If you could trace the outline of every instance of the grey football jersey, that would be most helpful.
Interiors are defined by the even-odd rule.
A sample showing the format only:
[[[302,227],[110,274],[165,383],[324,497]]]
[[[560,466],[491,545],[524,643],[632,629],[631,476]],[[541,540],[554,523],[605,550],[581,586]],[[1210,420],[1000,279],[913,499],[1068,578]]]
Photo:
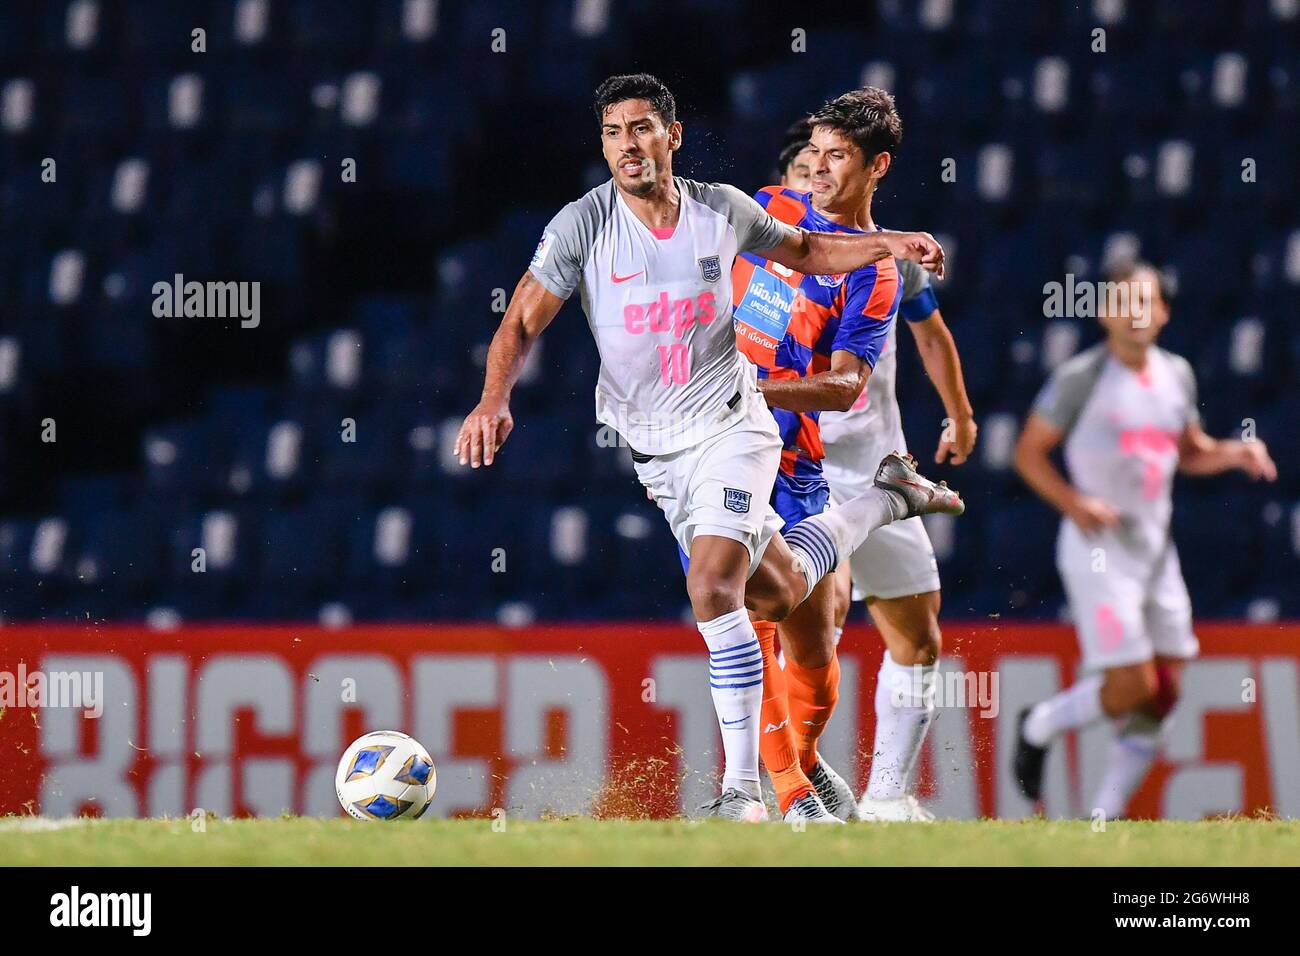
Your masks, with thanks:
[[[648,454],[667,454],[698,443],[725,428],[743,413],[745,402],[728,404],[738,391],[756,391],[754,369],[737,351],[732,321],[731,268],[738,252],[769,250],[779,245],[791,231],[735,187],[675,179],[682,200],[678,223],[671,233],[647,228],[629,208],[611,179],[562,209],[546,228],[529,267],[533,275],[553,294],[566,299],[577,289],[602,361],[595,395],[597,420],[618,430],[633,448]]]
[[[1178,465],[1180,440],[1187,426],[1199,421],[1195,377],[1188,361],[1160,348],[1151,348],[1145,370],[1137,371],[1116,360],[1104,344],[1099,344],[1060,364],[1034,401],[1033,411],[1066,434],[1064,456],[1071,483],[1083,493],[1105,501],[1120,512],[1124,521],[1119,541],[1137,554],[1153,556],[1164,551],[1172,509],[1172,484]]]

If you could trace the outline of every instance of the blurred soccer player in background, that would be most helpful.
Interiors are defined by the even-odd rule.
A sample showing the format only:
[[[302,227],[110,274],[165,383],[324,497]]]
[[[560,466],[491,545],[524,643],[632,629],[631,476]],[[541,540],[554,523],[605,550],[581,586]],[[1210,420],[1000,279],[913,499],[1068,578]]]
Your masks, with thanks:
[[[1057,545],[1057,565],[1068,599],[1087,677],[1022,713],[1013,770],[1025,797],[1039,801],[1047,748],[1062,734],[1110,717],[1116,731],[1093,807],[1112,819],[1123,816],[1129,801],[1149,769],[1178,696],[1182,667],[1198,653],[1190,601],[1170,531],[1174,474],[1213,475],[1237,468],[1254,479],[1275,480],[1278,472],[1263,441],[1211,439],[1201,427],[1194,373],[1188,361],[1154,344],[1170,315],[1155,268],[1139,261],[1119,267],[1107,277],[1109,293],[1096,295],[1106,340],[1061,364],[1040,392],[1018,442],[1014,464],[1028,486],[1063,515]],[[1048,457],[1063,442],[1066,475]]]

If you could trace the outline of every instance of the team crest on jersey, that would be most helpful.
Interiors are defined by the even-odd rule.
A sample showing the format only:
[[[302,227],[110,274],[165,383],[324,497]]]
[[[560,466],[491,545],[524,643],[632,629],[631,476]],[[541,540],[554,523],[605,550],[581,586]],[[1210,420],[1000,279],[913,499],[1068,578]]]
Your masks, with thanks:
[[[701,257],[698,261],[703,279],[707,282],[711,283],[720,280],[721,274],[720,257],[717,255]]]
[[[750,509],[751,497],[751,492],[730,488],[724,488],[724,504],[727,509],[740,514],[748,513]]]
[[[844,282],[847,274],[840,274],[836,275],[814,275],[813,277],[820,285],[832,288],[836,288]]]

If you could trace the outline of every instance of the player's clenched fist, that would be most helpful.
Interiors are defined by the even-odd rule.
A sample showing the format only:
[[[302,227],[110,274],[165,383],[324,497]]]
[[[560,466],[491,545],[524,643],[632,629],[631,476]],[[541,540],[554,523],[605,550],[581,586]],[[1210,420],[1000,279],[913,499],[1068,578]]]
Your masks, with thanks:
[[[898,232],[887,235],[891,254],[898,258],[916,261],[925,269],[933,273],[941,280],[944,276],[944,250],[937,240],[928,232]]]
[[[1277,468],[1268,451],[1267,447],[1263,441],[1257,439],[1250,441],[1241,441],[1236,454],[1237,466],[1253,480],[1264,480],[1273,483],[1277,478]]]
[[[456,440],[454,452],[462,465],[468,464],[473,468],[493,463],[495,453],[507,439],[513,427],[513,420],[508,407],[495,402],[491,403],[484,401],[468,414],[461,427]]]
[[[935,456],[935,462],[942,465],[951,458],[951,465],[962,465],[972,452],[977,439],[978,427],[972,416],[963,416],[946,422]]]
[[[1095,497],[1079,495],[1071,504],[1066,511],[1068,517],[1087,535],[1094,535],[1104,530],[1114,530],[1120,527],[1122,522],[1120,513],[1109,504]]]

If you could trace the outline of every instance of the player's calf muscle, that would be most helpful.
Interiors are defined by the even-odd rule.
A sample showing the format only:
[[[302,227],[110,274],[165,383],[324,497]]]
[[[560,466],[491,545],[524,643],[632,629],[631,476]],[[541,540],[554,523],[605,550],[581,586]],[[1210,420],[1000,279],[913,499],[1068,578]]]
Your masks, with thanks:
[[[800,604],[781,624],[779,631],[787,655],[801,667],[813,669],[824,667],[829,664],[834,654],[834,576],[826,576],[817,586],[807,600]]]
[[[941,652],[942,640],[938,617],[941,593],[935,591],[907,597],[871,600],[868,605],[871,614],[894,661],[905,666],[934,664]]]
[[[745,590],[745,606],[759,618],[776,623],[785,620],[800,603],[804,597],[807,585],[805,576],[795,568],[793,556],[778,535],[773,539],[754,574],[748,580]]]
[[[800,595],[796,594],[794,588],[776,576],[756,585],[752,578],[745,592],[745,605],[757,618],[775,623],[783,622],[798,603]]]

